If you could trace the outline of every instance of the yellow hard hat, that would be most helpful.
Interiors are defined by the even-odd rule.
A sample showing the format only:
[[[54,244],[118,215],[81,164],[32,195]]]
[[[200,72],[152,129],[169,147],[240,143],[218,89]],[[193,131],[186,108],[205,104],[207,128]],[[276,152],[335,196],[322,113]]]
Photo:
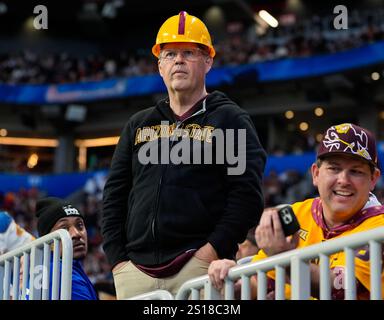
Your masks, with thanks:
[[[194,16],[188,14],[184,11],[182,11],[177,15],[173,16],[166,20],[160,28],[156,40],[156,44],[152,48],[152,52],[157,58],[160,53],[160,45],[167,43],[184,42],[201,44],[206,46],[209,50],[209,55],[214,58],[215,54],[215,51],[212,44],[210,35],[206,26],[201,20]]]

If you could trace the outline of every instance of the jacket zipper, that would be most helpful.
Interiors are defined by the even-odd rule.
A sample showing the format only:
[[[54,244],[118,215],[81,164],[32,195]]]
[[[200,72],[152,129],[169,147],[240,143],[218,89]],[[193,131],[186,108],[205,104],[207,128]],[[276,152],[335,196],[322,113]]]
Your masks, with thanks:
[[[155,250],[155,258],[157,265],[159,262],[159,252],[156,240],[155,229],[155,225],[159,203],[160,193],[162,184],[162,180],[167,168],[166,164],[165,168],[162,173],[160,178],[156,196],[156,203],[154,213],[151,224],[151,231],[154,242],[157,250]],[[202,109],[199,110],[187,118],[182,121],[176,122],[176,126],[175,131],[187,120],[191,119],[193,117],[201,114],[205,112],[206,110],[206,97],[203,101],[203,104]],[[170,145],[170,149],[168,150],[171,150],[174,144],[175,140],[172,140]]]

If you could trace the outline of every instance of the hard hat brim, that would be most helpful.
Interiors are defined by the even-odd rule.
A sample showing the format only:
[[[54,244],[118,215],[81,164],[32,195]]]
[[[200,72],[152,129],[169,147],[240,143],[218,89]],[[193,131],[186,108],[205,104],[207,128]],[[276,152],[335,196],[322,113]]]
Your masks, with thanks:
[[[190,40],[184,40],[186,41],[180,40],[181,41],[173,42],[165,42],[161,44],[172,43],[194,43],[202,45],[206,47],[211,58],[213,58],[216,54],[216,53],[213,47],[210,47],[204,44],[199,42],[195,42]],[[160,44],[155,44],[152,48],[152,50],[151,50],[153,54],[156,58],[159,58],[160,52]]]

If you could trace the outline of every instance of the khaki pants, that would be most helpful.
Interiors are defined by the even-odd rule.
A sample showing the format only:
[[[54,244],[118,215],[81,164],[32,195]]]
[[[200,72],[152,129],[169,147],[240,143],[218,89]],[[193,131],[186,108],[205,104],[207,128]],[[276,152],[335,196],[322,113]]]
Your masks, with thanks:
[[[193,278],[207,274],[209,263],[201,260],[193,256],[183,267],[178,273],[172,276],[164,278],[153,278],[142,272],[133,265],[131,261],[128,262],[121,267],[117,271],[113,272],[114,282],[116,290],[116,295],[118,300],[125,299],[141,294],[150,292],[159,289],[167,290],[168,291],[175,296],[181,285],[186,281]]]

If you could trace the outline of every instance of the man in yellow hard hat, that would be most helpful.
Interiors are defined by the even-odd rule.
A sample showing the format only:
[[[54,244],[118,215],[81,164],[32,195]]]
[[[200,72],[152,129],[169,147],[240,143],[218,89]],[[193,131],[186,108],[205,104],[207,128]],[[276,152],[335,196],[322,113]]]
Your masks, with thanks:
[[[249,229],[257,223],[263,209],[262,178],[266,157],[251,119],[248,114],[221,92],[207,93],[205,79],[212,66],[215,53],[208,30],[201,20],[183,11],[166,20],[159,30],[152,52],[158,59],[159,72],[167,88],[168,97],[157,102],[156,106],[144,110],[132,116],[123,130],[113,156],[110,172],[104,190],[102,228],[105,252],[113,268],[113,274],[118,299],[128,298],[158,289],[165,289],[174,294],[185,281],[207,273],[210,262],[219,258],[234,258],[239,244],[243,242]]]

